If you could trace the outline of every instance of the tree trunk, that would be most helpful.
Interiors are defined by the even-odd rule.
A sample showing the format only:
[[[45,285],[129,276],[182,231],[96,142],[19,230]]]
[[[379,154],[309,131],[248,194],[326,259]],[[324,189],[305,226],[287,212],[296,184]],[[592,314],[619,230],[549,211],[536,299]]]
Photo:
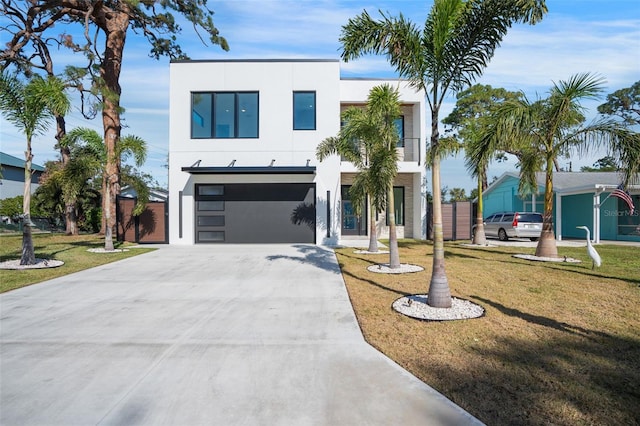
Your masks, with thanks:
[[[432,125],[431,145],[434,150],[432,169],[433,213],[434,245],[432,275],[429,288],[427,302],[430,306],[438,308],[451,308],[451,296],[448,281],[445,270],[443,229],[441,199],[440,166],[440,160],[437,150],[439,144],[438,119],[438,110],[434,106],[431,119]]]
[[[120,139],[121,130],[120,113],[120,100],[121,88],[119,82],[127,29],[129,25],[129,16],[123,11],[112,15],[108,18],[103,27],[106,37],[106,43],[105,54],[100,67],[100,73],[105,85],[104,93],[102,94],[103,104],[102,114],[104,131],[104,141],[106,148],[105,184],[103,202],[103,212],[105,224],[105,250],[114,250],[113,233],[116,223],[116,197],[119,193],[120,173],[120,158],[117,147]]]
[[[65,218],[66,228],[65,235],[79,235],[79,230],[77,225],[77,221],[76,202],[70,203],[65,203]]]
[[[25,152],[25,162],[23,204],[23,228],[22,251],[20,265],[32,265],[36,263],[32,235],[30,213],[31,192],[32,166],[31,168],[33,156],[31,146],[31,137],[27,135],[27,149]]]
[[[56,121],[57,129],[55,138],[58,142],[58,145],[60,149],[61,160],[63,169],[69,164],[71,155],[69,148],[61,145],[61,141],[66,134],[66,124],[64,116],[56,115]],[[65,235],[78,235],[79,233],[77,222],[77,216],[76,212],[77,208],[77,201],[65,201]]]
[[[377,233],[376,220],[376,210],[373,201],[370,196],[371,203],[370,201],[370,206],[369,235],[370,233],[368,252],[372,252],[374,253],[378,251]]]
[[[105,171],[102,176],[101,191],[102,196],[101,203],[102,208],[101,215],[100,228],[99,235],[106,235],[106,220],[105,207],[106,203],[105,200],[107,192],[107,176]]]
[[[388,202],[387,207],[389,222],[389,248],[390,256],[389,267],[392,269],[396,269],[400,267],[399,253],[398,246],[396,230],[396,225],[394,205],[393,182],[392,182],[388,191]]]
[[[473,239],[472,243],[478,245],[486,245],[486,237],[484,228],[483,217],[483,202],[482,198],[483,192],[483,177],[487,175],[483,175],[478,177],[478,198],[476,220],[475,219],[476,225],[475,230],[473,235]]]
[[[543,216],[543,229],[537,245],[535,255],[541,257],[557,258],[558,256],[557,248],[554,231],[553,230],[553,170],[554,164],[553,159],[549,158],[546,165],[545,186],[544,211]]]

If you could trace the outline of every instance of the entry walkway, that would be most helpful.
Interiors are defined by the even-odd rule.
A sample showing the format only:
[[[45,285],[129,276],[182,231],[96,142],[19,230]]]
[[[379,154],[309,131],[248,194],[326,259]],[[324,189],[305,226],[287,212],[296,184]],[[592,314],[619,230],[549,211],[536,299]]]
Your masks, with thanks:
[[[477,420],[372,348],[362,338],[333,251],[312,245],[203,245],[188,247],[164,246],[157,251],[0,295],[0,425],[396,425],[451,425],[480,424]]]

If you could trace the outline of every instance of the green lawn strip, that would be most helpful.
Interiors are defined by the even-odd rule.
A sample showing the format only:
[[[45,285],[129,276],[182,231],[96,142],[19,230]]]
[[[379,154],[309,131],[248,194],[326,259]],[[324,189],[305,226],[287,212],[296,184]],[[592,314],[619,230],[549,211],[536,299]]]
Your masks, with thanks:
[[[137,248],[126,251],[111,253],[93,253],[86,250],[93,248],[100,248],[104,246],[104,237],[93,235],[68,236],[61,234],[41,233],[33,235],[35,253],[37,258],[53,259],[63,261],[64,265],[54,268],[18,270],[0,270],[0,292],[4,292],[51,279],[134,256],[151,251],[153,248]],[[22,235],[1,235],[0,240],[0,261],[19,259],[21,254]],[[116,244],[117,248],[127,248],[134,244],[125,243]]]
[[[551,424],[639,424],[640,418],[637,403],[640,385],[640,248],[605,244],[596,246],[603,260],[602,267],[593,270],[585,247],[558,247],[560,255],[583,260],[580,264],[536,262],[513,258],[513,253],[534,254],[535,248],[508,247],[468,248],[455,241],[445,244],[447,274],[452,294],[483,305],[487,314],[481,319],[447,322],[422,322],[405,317],[391,309],[392,302],[402,295],[428,292],[433,248],[429,242],[400,241],[401,262],[425,266],[425,272],[404,275],[374,274],[365,269],[372,263],[388,261],[385,256],[356,254],[351,247],[337,250],[347,288],[359,322],[367,341],[414,374],[487,424],[497,425],[518,424],[530,425]]]

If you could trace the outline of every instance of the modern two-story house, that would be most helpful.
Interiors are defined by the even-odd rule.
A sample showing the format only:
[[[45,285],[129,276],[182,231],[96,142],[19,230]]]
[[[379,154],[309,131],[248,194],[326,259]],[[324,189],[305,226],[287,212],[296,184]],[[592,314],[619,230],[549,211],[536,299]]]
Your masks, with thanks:
[[[395,122],[402,141],[398,144],[399,172],[394,187],[396,220],[399,238],[424,238],[425,205],[423,197],[425,144],[425,97],[400,80],[341,79],[339,62],[335,60],[207,60],[203,61],[172,61],[170,68],[169,239],[171,244],[233,243],[309,243],[335,245],[348,238],[366,238],[368,214],[356,217],[347,192],[358,169],[336,155],[320,162],[316,158],[316,147],[325,138],[338,135],[341,111],[350,106],[364,106],[371,88],[386,82],[398,88],[402,104],[402,116]],[[379,212],[378,237],[388,236],[385,212]]]

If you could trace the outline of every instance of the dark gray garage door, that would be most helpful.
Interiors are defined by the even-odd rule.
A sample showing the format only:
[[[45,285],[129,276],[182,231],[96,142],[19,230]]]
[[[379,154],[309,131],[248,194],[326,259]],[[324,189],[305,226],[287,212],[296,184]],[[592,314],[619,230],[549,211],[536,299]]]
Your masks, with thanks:
[[[197,243],[315,243],[315,183],[254,183],[250,184],[196,184],[195,234]]]

